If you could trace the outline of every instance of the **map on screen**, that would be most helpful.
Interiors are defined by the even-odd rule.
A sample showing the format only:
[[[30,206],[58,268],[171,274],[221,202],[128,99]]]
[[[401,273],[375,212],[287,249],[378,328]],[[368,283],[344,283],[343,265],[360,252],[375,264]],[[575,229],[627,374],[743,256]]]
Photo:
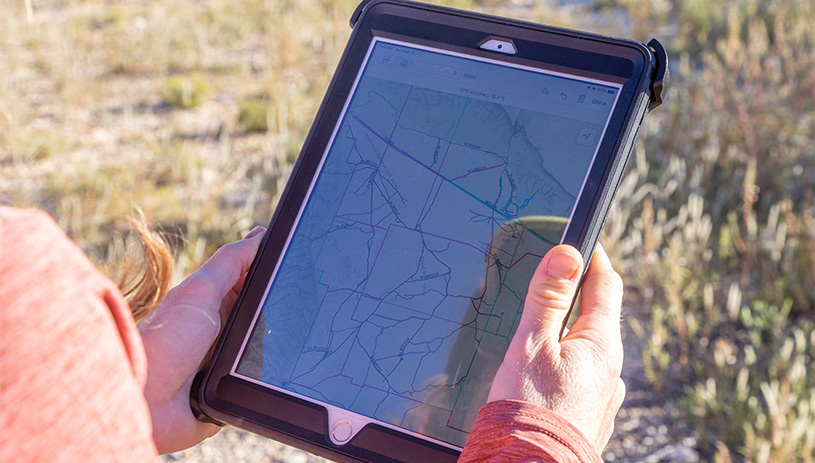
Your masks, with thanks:
[[[290,237],[232,373],[255,383],[336,407],[455,446],[463,446],[519,320],[530,277],[545,252],[562,239],[620,89],[612,84],[508,65],[389,40],[374,40]]]

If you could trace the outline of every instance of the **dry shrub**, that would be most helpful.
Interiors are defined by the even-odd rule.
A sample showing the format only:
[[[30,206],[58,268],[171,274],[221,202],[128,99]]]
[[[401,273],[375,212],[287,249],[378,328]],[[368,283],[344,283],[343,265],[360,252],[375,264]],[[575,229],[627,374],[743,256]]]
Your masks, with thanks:
[[[815,8],[811,2],[734,0],[718,3],[703,15],[705,0],[671,4],[679,33],[672,45],[673,83],[667,104],[649,116],[649,122],[605,233],[631,291],[644,313],[629,320],[644,342],[644,365],[654,386],[680,401],[698,431],[700,449],[707,458],[723,461],[812,461],[815,450],[815,371],[812,367],[815,340],[812,336],[815,301],[815,77]],[[628,7],[633,10],[645,1],[633,1]],[[652,18],[651,27],[665,18]]]

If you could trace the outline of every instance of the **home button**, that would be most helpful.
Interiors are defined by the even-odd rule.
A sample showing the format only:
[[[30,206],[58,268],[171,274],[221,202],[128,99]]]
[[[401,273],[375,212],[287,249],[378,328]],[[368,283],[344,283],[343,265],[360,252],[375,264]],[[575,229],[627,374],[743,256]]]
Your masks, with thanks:
[[[332,429],[332,433],[333,441],[339,444],[343,444],[349,441],[352,436],[354,432],[353,425],[347,420],[343,419],[336,422]]]

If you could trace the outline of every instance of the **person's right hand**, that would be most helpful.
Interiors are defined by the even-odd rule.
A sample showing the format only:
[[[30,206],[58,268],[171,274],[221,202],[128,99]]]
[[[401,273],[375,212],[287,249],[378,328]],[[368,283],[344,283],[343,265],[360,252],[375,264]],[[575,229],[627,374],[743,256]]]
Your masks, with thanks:
[[[509,399],[521,400],[545,407],[563,417],[582,432],[599,452],[607,445],[613,430],[614,419],[625,397],[625,386],[620,376],[623,357],[620,324],[623,287],[621,278],[613,269],[603,248],[598,244],[581,289],[580,313],[569,332],[560,340],[559,334],[577,288],[583,265],[581,254],[573,247],[560,245],[549,251],[538,266],[529,288],[521,321],[493,383],[487,402]]]

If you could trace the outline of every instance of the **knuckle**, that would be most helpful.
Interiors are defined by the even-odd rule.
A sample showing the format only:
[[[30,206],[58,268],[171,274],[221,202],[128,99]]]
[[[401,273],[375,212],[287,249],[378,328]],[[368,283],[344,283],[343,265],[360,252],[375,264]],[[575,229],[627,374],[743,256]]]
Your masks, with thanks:
[[[197,300],[201,299],[212,298],[216,296],[215,285],[212,276],[205,267],[202,267],[193,273],[174,289],[176,299],[182,301]]]
[[[236,252],[236,247],[241,242],[232,242],[223,245],[218,248],[213,255],[213,258],[224,258],[227,256]]]
[[[609,270],[601,272],[588,274],[585,280],[590,281],[598,286],[600,290],[609,295],[622,296],[624,289],[624,283],[622,278],[619,273],[610,268]]]
[[[593,353],[598,370],[598,373],[608,379],[619,378],[622,371],[623,359],[622,350],[615,346],[610,348],[597,346],[593,349]]]
[[[622,297],[624,290],[624,283],[622,277],[614,270],[607,272],[603,275],[602,283],[605,290],[611,295]]]
[[[609,277],[609,283],[612,287],[616,293],[623,294],[624,290],[624,282],[620,274],[615,271],[611,271]]]
[[[530,288],[529,295],[535,303],[546,307],[560,309],[567,309],[571,306],[572,298],[572,294],[569,287],[565,285],[558,285],[546,283],[541,283]]]

